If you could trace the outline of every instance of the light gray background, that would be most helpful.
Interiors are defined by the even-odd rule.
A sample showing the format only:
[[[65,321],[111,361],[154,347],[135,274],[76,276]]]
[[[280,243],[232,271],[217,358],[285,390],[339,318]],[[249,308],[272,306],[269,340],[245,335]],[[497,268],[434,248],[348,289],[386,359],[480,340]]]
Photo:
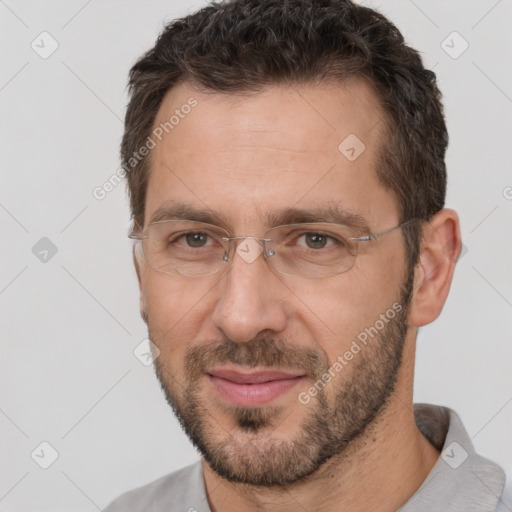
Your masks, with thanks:
[[[152,371],[132,353],[147,334],[139,315],[137,286],[125,232],[129,217],[123,182],[100,201],[91,193],[116,171],[126,97],[125,84],[128,70],[138,56],[152,45],[164,22],[195,10],[203,1],[42,1],[0,0],[0,112],[2,185],[0,189],[1,254],[0,297],[2,352],[0,363],[0,511],[99,511],[117,495],[198,459],[167,406]],[[421,330],[418,349],[415,400],[451,406],[460,414],[478,450],[512,472],[512,271],[512,214],[511,134],[512,130],[511,1],[384,0],[364,3],[380,9],[396,23],[409,43],[422,52],[427,67],[435,68],[444,97],[451,141],[448,154],[449,188],[447,205],[460,211],[466,254],[460,259],[450,297],[440,320]],[[43,59],[30,47],[33,40],[41,46],[39,33],[47,30],[60,46],[48,59]],[[455,60],[440,45],[455,30],[469,43],[469,48]],[[54,242],[59,251],[44,264],[31,251],[43,236]],[[30,457],[41,463],[52,454],[39,444],[49,442],[60,456],[46,471]],[[457,53],[464,42],[452,35],[445,44]]]

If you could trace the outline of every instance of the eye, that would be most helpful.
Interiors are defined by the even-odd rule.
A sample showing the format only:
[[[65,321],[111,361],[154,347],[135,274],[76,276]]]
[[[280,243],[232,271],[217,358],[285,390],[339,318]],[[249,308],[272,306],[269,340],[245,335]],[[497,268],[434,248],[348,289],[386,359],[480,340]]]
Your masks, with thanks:
[[[298,236],[297,241],[297,245],[304,245],[311,249],[322,249],[328,246],[339,244],[339,241],[328,235],[324,233],[318,232],[307,232],[309,233],[304,233]],[[304,243],[300,243],[301,239]]]
[[[181,240],[184,240],[185,245],[192,248],[201,248],[206,246],[211,245],[211,238],[209,234],[204,232],[186,232],[188,233],[183,233],[175,237],[169,241],[169,244],[173,244]]]
[[[202,247],[206,245],[208,239],[208,235],[205,233],[189,233],[185,235],[185,239],[188,245],[192,247]]]

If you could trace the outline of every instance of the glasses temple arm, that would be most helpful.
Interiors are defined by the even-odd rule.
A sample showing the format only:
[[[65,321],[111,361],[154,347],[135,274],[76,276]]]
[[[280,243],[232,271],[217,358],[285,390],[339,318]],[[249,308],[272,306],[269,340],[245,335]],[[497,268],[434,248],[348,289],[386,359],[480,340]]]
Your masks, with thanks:
[[[413,218],[398,225],[381,232],[362,237],[354,238],[350,238],[350,240],[359,242],[370,241],[378,238],[396,230],[417,219]]]

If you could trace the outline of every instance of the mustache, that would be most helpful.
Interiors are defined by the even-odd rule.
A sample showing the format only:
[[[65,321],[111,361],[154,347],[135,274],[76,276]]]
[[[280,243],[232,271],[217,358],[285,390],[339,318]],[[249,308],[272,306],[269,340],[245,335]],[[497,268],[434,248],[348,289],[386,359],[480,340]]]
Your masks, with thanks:
[[[328,366],[327,355],[318,349],[294,347],[284,341],[268,337],[258,337],[247,342],[239,343],[229,340],[207,343],[193,347],[188,351],[185,360],[185,372],[190,380],[196,380],[209,369],[218,364],[227,363],[248,366],[252,368],[259,366],[268,367],[277,367],[282,370],[302,370],[307,375],[316,378],[327,370]]]

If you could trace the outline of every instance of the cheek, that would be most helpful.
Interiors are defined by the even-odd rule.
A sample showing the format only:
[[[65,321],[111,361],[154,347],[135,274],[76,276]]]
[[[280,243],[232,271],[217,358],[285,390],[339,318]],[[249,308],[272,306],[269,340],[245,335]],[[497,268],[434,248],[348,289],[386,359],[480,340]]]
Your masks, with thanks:
[[[155,276],[152,272],[148,272],[144,277],[142,290],[144,295],[149,321],[149,327],[152,337],[163,354],[180,354],[185,352],[191,341],[197,339],[200,329],[205,323],[208,313],[212,308],[208,292],[212,286],[201,285],[193,279],[179,278],[164,275]]]
[[[383,256],[378,262],[372,261],[372,265],[360,265],[353,268],[347,273],[322,280],[309,282],[306,287],[297,287],[293,290],[301,302],[296,304],[296,314],[300,324],[307,325],[312,336],[328,355],[329,359],[334,359],[345,351],[360,333],[369,328],[399,300],[402,281],[403,266],[399,258]]]
[[[303,300],[307,307],[306,309],[302,308],[302,317],[299,322],[308,326],[312,336],[327,355],[329,360],[335,359],[338,355],[342,354],[361,330],[363,330],[369,319],[373,317],[373,306],[363,296],[359,287],[352,286],[347,282],[336,286],[332,285],[319,289],[315,286],[308,289],[308,294]]]

